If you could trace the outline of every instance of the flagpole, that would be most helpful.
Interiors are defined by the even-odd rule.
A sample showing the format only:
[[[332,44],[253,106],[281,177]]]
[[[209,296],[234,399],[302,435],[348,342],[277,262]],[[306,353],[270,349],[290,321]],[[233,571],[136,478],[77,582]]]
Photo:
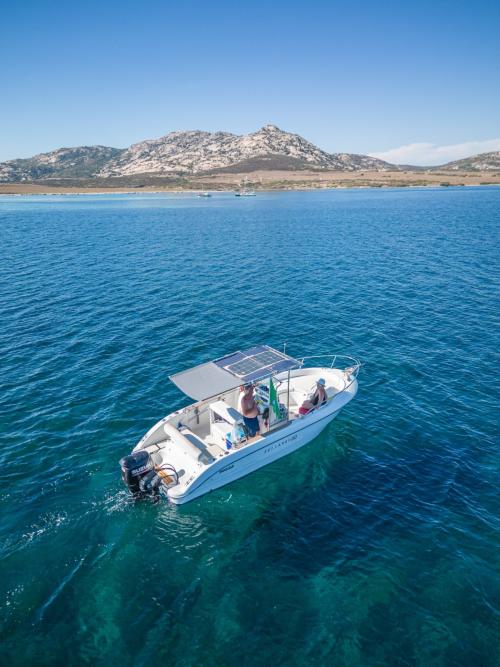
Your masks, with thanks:
[[[287,424],[290,420],[289,415],[289,407],[290,387],[290,370],[288,370],[288,374],[287,391]]]

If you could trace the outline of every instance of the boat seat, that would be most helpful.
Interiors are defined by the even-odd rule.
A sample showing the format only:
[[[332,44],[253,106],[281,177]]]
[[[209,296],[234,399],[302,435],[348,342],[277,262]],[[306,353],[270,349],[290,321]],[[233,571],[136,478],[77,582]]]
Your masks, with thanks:
[[[167,422],[163,426],[163,430],[167,436],[167,440],[175,443],[176,441],[182,443],[181,450],[186,456],[193,460],[206,464],[213,462],[215,460],[208,450],[206,444],[194,433],[188,428],[184,426],[179,429]]]
[[[215,460],[214,456],[211,454],[206,444],[194,433],[186,427],[182,427],[179,431],[186,439],[200,451],[200,456],[199,454],[198,460],[203,463],[210,463]]]

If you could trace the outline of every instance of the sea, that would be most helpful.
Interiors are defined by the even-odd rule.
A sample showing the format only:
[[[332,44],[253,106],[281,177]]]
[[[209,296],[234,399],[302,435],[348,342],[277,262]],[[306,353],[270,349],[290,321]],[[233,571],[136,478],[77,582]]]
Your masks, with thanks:
[[[203,200],[190,193],[0,197],[0,661],[1,665],[210,666],[499,666],[500,662],[499,439],[499,267],[500,187],[471,187],[331,190],[263,193],[245,199],[221,192]],[[254,344],[283,348],[291,355],[349,354],[362,360],[358,395],[320,435],[300,451],[185,506],[132,500],[122,482],[118,462],[157,420],[190,402],[168,379],[170,374]]]

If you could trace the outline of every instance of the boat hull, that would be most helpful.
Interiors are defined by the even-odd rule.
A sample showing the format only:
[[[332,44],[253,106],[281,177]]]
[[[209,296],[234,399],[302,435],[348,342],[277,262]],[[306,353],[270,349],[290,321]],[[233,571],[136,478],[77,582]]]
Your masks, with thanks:
[[[175,504],[183,504],[188,502],[239,479],[283,457],[296,451],[316,438],[337,415],[341,409],[321,414],[322,410],[290,423],[276,432],[267,434],[250,446],[233,452],[210,467],[191,483],[184,493],[178,494],[175,487],[168,490],[167,495],[169,501]]]

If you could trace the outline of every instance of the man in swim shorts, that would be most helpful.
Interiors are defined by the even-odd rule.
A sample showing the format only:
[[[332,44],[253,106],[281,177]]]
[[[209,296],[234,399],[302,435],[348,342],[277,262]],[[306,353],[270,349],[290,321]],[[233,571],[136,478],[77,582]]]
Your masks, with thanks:
[[[250,383],[244,386],[239,399],[240,412],[243,416],[244,422],[250,438],[260,433],[260,426],[258,417],[259,411],[253,395],[253,385]]]

